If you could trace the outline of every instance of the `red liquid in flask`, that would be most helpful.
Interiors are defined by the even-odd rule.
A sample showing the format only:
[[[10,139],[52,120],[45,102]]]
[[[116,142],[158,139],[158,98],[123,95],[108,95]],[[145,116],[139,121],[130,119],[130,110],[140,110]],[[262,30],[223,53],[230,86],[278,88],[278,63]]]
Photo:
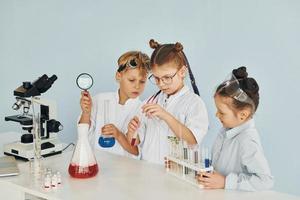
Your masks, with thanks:
[[[78,165],[70,164],[68,170],[70,175],[75,178],[89,178],[95,176],[98,172],[98,164],[95,164],[87,167],[83,167]]]

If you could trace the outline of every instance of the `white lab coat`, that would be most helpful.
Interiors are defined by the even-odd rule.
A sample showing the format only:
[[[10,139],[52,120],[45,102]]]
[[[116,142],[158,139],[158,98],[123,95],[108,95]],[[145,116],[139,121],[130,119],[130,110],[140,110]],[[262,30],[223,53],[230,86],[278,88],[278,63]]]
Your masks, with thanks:
[[[212,158],[212,163],[216,171],[226,176],[225,189],[231,189],[251,191],[264,190],[269,189],[273,186],[274,180],[267,161],[264,155],[259,135],[255,127],[255,124],[253,118],[239,126],[231,129],[222,129],[215,142],[213,147]]]
[[[92,146],[96,149],[110,152],[116,154],[121,155],[125,155],[129,156],[130,154],[126,152],[118,142],[117,139],[114,146],[109,148],[105,148],[101,147],[98,143],[99,138],[101,135],[101,129],[104,125],[104,121],[103,117],[104,113],[104,100],[109,100],[109,123],[113,124],[125,135],[127,131],[127,127],[129,122],[137,111],[141,104],[139,98],[132,99],[128,99],[124,105],[119,105],[119,96],[118,92],[110,93],[101,93],[97,95],[92,98],[92,103],[93,103],[92,107],[91,118],[90,116],[91,123],[89,131],[89,139]]]
[[[162,93],[158,95],[158,104],[163,107],[166,111],[173,115],[176,119],[185,125],[193,134],[196,139],[198,144],[200,144],[204,136],[207,132],[208,128],[208,117],[206,108],[204,103],[200,97],[189,90],[188,86],[184,86],[182,89],[175,94],[168,97],[167,94]],[[138,130],[138,132],[141,142],[139,146],[139,151],[141,155],[141,159],[151,162],[159,164],[164,164],[164,158],[167,154],[169,149],[167,141],[167,136],[176,136],[173,132],[164,121],[157,118],[152,119],[148,118],[144,115],[142,115],[141,120],[141,124]]]

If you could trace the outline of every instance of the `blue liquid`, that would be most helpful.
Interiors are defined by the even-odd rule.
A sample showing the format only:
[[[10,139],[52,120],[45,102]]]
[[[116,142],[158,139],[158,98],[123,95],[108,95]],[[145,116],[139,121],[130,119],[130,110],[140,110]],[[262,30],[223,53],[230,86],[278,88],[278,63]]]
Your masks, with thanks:
[[[205,168],[206,168],[210,167],[211,163],[209,159],[205,159]]]
[[[98,141],[98,143],[101,147],[105,148],[109,148],[114,146],[115,144],[115,138],[113,137],[103,137],[101,135]]]

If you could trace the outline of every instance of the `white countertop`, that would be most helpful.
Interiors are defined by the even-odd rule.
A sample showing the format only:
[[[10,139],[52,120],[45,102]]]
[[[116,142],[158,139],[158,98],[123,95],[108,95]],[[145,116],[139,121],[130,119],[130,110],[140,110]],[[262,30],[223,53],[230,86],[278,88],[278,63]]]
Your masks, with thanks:
[[[49,157],[44,160],[44,166],[50,168],[55,171],[60,171],[62,178],[62,185],[55,190],[45,191],[42,186],[40,181],[34,181],[29,172],[29,162],[19,162],[20,175],[12,177],[6,177],[0,178],[0,182],[27,193],[47,199],[131,199],[148,200],[159,199],[185,200],[194,199],[228,199],[232,200],[249,199],[249,200],[258,199],[287,200],[300,199],[299,197],[272,191],[258,192],[249,192],[218,190],[203,190],[199,188],[174,177],[166,173],[164,167],[159,165],[151,164],[145,161],[141,161],[104,152],[97,151],[96,156],[100,170],[97,176],[89,179],[76,179],[69,176],[68,171],[68,166],[73,152],[67,152],[60,155]]]

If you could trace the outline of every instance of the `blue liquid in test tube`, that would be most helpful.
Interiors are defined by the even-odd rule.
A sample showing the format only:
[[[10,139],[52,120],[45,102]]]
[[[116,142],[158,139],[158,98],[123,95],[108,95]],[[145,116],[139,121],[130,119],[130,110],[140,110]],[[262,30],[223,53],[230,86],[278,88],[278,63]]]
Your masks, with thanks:
[[[98,143],[101,147],[105,148],[109,148],[114,146],[115,144],[115,138],[111,136],[107,136],[101,135],[99,138]],[[103,112],[104,116],[103,114],[104,121],[104,125],[108,124],[109,122],[110,124],[109,119],[109,100],[104,100],[103,108],[104,114]]]

